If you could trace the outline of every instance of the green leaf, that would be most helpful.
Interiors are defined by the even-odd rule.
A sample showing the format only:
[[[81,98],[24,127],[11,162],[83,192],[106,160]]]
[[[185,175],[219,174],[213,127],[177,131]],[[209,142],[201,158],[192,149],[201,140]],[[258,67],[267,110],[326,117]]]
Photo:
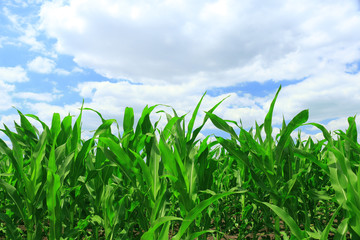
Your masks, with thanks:
[[[45,131],[49,131],[49,127],[35,115],[31,114],[27,114],[24,116],[30,117],[34,119],[40,123]]]
[[[7,152],[9,153],[8,155],[11,159],[17,168],[16,170],[20,171],[16,173],[21,179],[19,180],[22,180],[23,176],[24,176],[23,171],[24,160],[23,157],[23,151],[19,144],[17,139],[16,138],[14,133],[10,131],[8,127],[5,125],[4,124],[5,129],[5,133],[9,138],[10,139],[13,146],[13,148],[11,152]],[[2,149],[6,150],[6,147]]]
[[[188,238],[191,240],[192,240],[196,239],[200,236],[207,233],[213,233],[217,231],[215,230],[205,230],[203,231],[192,233],[190,237]]]
[[[172,222],[169,221],[165,223],[164,223],[160,233],[158,237],[158,240],[168,240],[169,238],[170,223]]]
[[[134,121],[134,113],[133,108],[126,107],[125,110],[123,122],[123,127],[124,133],[131,131],[133,129]]]
[[[17,179],[19,179],[19,181],[23,182],[23,174],[24,176],[23,167],[23,161],[18,162],[16,158],[14,157],[13,152],[15,152],[11,150],[1,138],[0,141],[0,151],[5,154],[10,159],[12,164],[15,169],[15,171],[14,173]]]
[[[188,127],[186,138],[187,141],[191,140],[190,139],[193,128],[195,121],[196,117],[198,113],[199,108],[203,99],[206,94],[206,91],[202,96],[197,105],[195,109],[189,122]]]
[[[330,145],[331,147],[333,144],[333,140],[330,133],[329,132],[323,125],[316,123],[310,123],[306,124],[303,125],[311,125],[316,127],[322,131],[324,137],[328,142]]]
[[[349,227],[348,226],[349,218],[344,218],[341,222],[336,230],[334,238],[334,240],[345,240],[346,238],[346,237],[348,230]]]
[[[174,177],[177,177],[178,175],[176,164],[176,161],[174,155],[170,146],[166,143],[166,140],[163,133],[160,136],[159,147],[162,159],[164,166],[168,172],[169,171]]]
[[[1,213],[0,214],[0,221],[4,221],[6,224],[6,231],[7,237],[10,237],[10,239],[22,239],[19,232],[17,228],[11,220],[9,216],[7,214]]]
[[[59,133],[58,137],[56,138],[57,140],[57,145],[61,145],[67,142],[67,140],[71,137],[72,125],[72,116],[68,115],[62,120],[61,125],[61,130]]]
[[[28,137],[36,139],[37,134],[36,133],[35,128],[33,126],[23,114],[18,110],[17,111],[20,116],[21,126],[25,131],[25,132]]]
[[[213,203],[221,198],[222,198],[229,195],[238,193],[242,193],[246,192],[245,189],[244,191],[234,192],[229,192],[218,194],[200,202],[199,204],[190,211],[184,219],[177,234],[173,237],[173,240],[180,240],[181,238],[184,234],[191,224],[201,212]]]
[[[238,137],[236,133],[233,128],[229,125],[228,125],[226,121],[217,116],[216,115],[209,112],[206,112],[207,115],[215,126],[219,129],[224,131],[230,134],[234,139],[238,139]]]
[[[322,169],[329,175],[330,173],[329,168],[327,164],[322,162],[318,160],[316,154],[315,156],[312,154],[302,149],[298,148],[294,148],[293,150],[296,156],[298,156],[309,159],[310,160],[317,165]]]
[[[203,120],[203,121],[202,125],[197,128],[193,131],[191,139],[188,141],[188,145],[189,143],[190,145],[194,143],[195,141],[195,140],[203,127],[209,118],[208,114],[206,114]],[[213,113],[220,104],[229,97],[230,97],[230,95],[226,97],[220,101],[207,112],[209,113]],[[206,94],[205,92],[204,96]]]
[[[170,135],[174,134],[173,131],[173,129],[176,123],[182,119],[179,117],[174,117],[169,120],[168,121],[166,125],[162,131],[161,130],[161,135],[164,140],[166,141],[169,137]]]
[[[111,125],[115,122],[117,121],[114,119],[110,119],[108,120],[104,120],[103,123],[99,126],[95,132],[93,137],[101,136],[106,133],[111,134]]]
[[[87,110],[95,112],[101,119],[102,121],[103,124],[105,120],[104,118],[103,118],[101,113],[91,108],[83,108],[83,110]]]
[[[291,134],[295,129],[299,127],[307,121],[309,116],[309,111],[307,110],[303,110],[292,119],[286,127],[286,128],[282,130],[280,139],[275,151],[275,155],[276,155],[278,161],[280,161],[282,157],[283,151],[286,143],[289,139]]]
[[[265,202],[260,202],[263,204],[267,206],[271,209],[288,225],[290,229],[292,234],[294,234],[295,237],[300,240],[305,239],[306,237],[304,233],[299,227],[294,220],[286,211],[279,207],[275,205]]]
[[[148,159],[150,172],[152,179],[152,194],[154,201],[156,200],[158,192],[160,188],[159,179],[159,172],[160,158],[160,153],[157,141],[156,142],[156,138],[154,138],[152,142],[151,150],[150,155],[150,159]]]
[[[328,238],[329,233],[332,226],[333,221],[334,223],[335,218],[341,209],[342,207],[342,205],[340,205],[336,210],[334,214],[332,216],[330,220],[325,228],[322,232],[320,238],[320,240],[327,240]]]
[[[59,239],[61,232],[61,223],[59,218],[60,212],[60,199],[59,194],[60,196],[59,190],[61,186],[60,178],[57,173],[57,169],[55,155],[55,144],[53,144],[50,154],[48,164],[47,180],[46,189],[46,202],[48,209],[48,214],[50,226],[50,231],[49,239]]]
[[[120,146],[118,143],[114,142],[114,140],[110,138],[104,137],[100,137],[98,141],[102,143],[106,146],[111,150],[105,149],[105,151],[104,152],[107,158],[113,162],[119,167],[123,174],[135,184],[135,179],[133,173],[134,175],[132,168],[133,164],[132,164],[131,160],[127,154]]]
[[[180,220],[180,221],[184,219],[172,216],[163,216],[165,217],[158,218],[151,227],[150,227],[148,231],[143,234],[141,238],[143,240],[149,240],[154,239],[154,233],[158,227],[159,228],[162,225],[170,221]]]
[[[45,152],[47,144],[47,135],[44,131],[41,135],[40,140],[37,145],[35,151],[32,156],[30,166],[31,164],[31,175],[30,179],[32,186],[32,191],[31,195],[36,195],[42,183],[43,169],[42,165],[45,157]],[[33,197],[31,200],[32,204],[36,204],[32,201],[34,201]]]
[[[17,212],[24,222],[26,227],[27,225],[28,227],[29,220],[27,215],[24,209],[23,199],[19,195],[16,188],[13,186],[4,181],[5,180],[0,179],[0,187],[1,187],[5,190],[6,194],[10,197],[14,204],[15,204]]]
[[[246,166],[250,168],[252,167],[249,161],[249,157],[248,154],[247,154],[240,149],[238,145],[231,141],[220,137],[216,137],[216,138],[218,141],[230,154],[238,159],[243,162]]]
[[[61,129],[61,125],[60,114],[58,113],[54,113],[52,118],[51,131],[51,132],[53,139],[57,138],[59,133],[60,133]]]
[[[251,151],[259,155],[264,156],[266,155],[266,149],[265,151],[264,147],[254,140],[250,133],[243,129],[241,129],[241,135],[245,136],[246,140],[246,142],[249,146]]]
[[[144,179],[146,183],[146,187],[151,189],[151,193],[154,193],[153,192],[154,184],[153,180],[152,175],[149,168],[144,161],[141,156],[137,153],[130,149],[129,150],[136,158],[137,162],[139,165],[142,171],[142,174],[136,174],[137,177],[140,183],[144,180],[142,179]],[[152,194],[152,198],[154,202],[155,200],[155,198],[153,194]]]
[[[281,86],[280,86],[277,91],[274,98],[271,103],[269,110],[265,118],[264,123],[265,130],[266,136],[267,139],[269,144],[270,144],[272,138],[271,133],[272,135],[272,119],[274,107],[276,100],[281,89]]]

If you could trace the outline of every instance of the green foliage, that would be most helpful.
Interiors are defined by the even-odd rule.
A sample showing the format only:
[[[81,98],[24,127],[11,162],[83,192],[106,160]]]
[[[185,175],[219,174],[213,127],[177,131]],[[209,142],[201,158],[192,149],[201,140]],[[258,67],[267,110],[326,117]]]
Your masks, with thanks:
[[[336,139],[323,125],[316,123],[306,123],[309,115],[308,110],[301,111],[288,124],[284,120],[279,134],[274,136],[272,129],[272,119],[279,88],[261,125],[255,123],[255,127],[247,130],[234,121],[222,119],[214,113],[220,102],[207,111],[200,125],[195,127],[196,120],[204,95],[196,106],[190,120],[186,121],[186,115],[180,116],[172,107],[170,113],[164,110],[153,113],[158,106],[145,106],[136,123],[133,109],[128,107],[124,110],[122,131],[115,119],[106,119],[96,110],[82,107],[74,124],[72,115],[62,118],[54,112],[50,127],[34,115],[25,115],[18,111],[21,123],[15,123],[14,131],[4,125],[2,131],[10,142],[0,139],[0,238],[55,239],[167,239],[206,239],[211,235],[218,240],[231,234],[239,239],[265,237],[275,234],[275,239],[328,239],[331,234],[336,239],[360,239],[360,189],[359,176],[360,146],[354,117],[348,118],[349,128],[345,131],[336,131]],[[81,139],[82,111],[94,111],[102,121],[90,139]],[[324,135],[324,140],[316,142],[312,139],[293,138],[295,130],[304,125],[311,125],[318,128]],[[208,120],[221,131],[230,134],[230,138],[208,136],[199,140],[199,134]],[[150,116],[155,114],[164,115],[166,119],[163,129],[158,127],[160,120],[154,123],[150,121]],[[35,128],[30,120],[40,122],[42,130]],[[112,126],[117,126],[118,132],[114,134]]]

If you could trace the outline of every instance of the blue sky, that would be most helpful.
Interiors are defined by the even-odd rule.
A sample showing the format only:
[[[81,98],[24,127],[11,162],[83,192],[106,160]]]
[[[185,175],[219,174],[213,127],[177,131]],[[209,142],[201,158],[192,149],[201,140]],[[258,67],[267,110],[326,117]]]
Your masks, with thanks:
[[[283,116],[289,120],[303,109],[310,109],[310,121],[321,122],[330,130],[345,129],[347,125],[346,118],[360,113],[360,5],[358,0],[301,1],[285,0],[262,1],[258,0],[201,0],[197,1],[183,0],[149,0],[145,1],[115,0],[1,0],[0,8],[0,122],[11,126],[18,117],[13,106],[25,113],[35,114],[48,123],[54,111],[64,116],[69,113],[76,115],[83,99],[86,106],[100,111],[105,117],[118,119],[120,124],[125,106],[133,107],[137,116],[145,105],[162,104],[172,105],[181,115],[192,111],[203,93],[207,91],[199,117],[199,123],[206,111],[226,96],[231,95],[215,113],[224,118],[242,122],[246,128],[253,126],[255,120],[261,124],[279,84],[283,86],[274,113],[274,125],[280,126]],[[86,113],[84,117],[84,129],[93,130],[98,126],[99,120],[94,114]],[[214,126],[207,124],[205,134],[214,131]],[[302,134],[317,134],[309,128]]]

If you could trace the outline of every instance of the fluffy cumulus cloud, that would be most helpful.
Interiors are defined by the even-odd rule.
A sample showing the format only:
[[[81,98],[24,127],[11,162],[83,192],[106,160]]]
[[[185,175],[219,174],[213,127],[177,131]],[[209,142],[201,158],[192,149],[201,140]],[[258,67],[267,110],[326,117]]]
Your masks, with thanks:
[[[27,63],[28,70],[30,70],[30,71],[42,74],[46,74],[55,73],[59,75],[69,75],[72,73],[64,69],[58,68],[56,68],[56,63],[54,60],[44,57],[39,56],[35,58]],[[78,70],[74,69],[73,72],[75,72]]]
[[[24,82],[28,81],[29,79],[25,70],[21,66],[18,66],[14,67],[0,67],[0,111],[2,111],[10,109],[12,104],[13,104],[13,101],[11,96],[15,89],[15,83]]]
[[[54,61],[51,59],[38,56],[27,64],[29,70],[32,71],[39,73],[46,74],[50,73],[54,70],[56,65]]]
[[[25,82],[29,80],[29,79],[25,70],[21,66],[17,66],[15,67],[0,67],[0,82],[6,82],[10,83],[19,82]]]
[[[18,92],[15,97],[17,98],[30,100],[46,102],[50,102],[54,100],[54,99],[58,96],[53,94],[47,93],[43,93],[25,92]]]
[[[31,51],[41,52],[49,55],[52,53],[46,51],[46,47],[45,44],[37,39],[39,36],[38,26],[35,24],[33,24],[34,18],[38,18],[35,16],[24,16],[18,15],[13,13],[9,8],[14,7],[26,7],[34,3],[23,1],[4,1],[3,6],[0,10],[0,12],[10,23],[10,25],[4,24],[4,30],[11,31],[13,35],[8,39],[7,43],[13,45],[18,45],[28,46]]]
[[[307,79],[297,84],[287,86],[282,92],[279,97],[279,106],[283,112],[294,113],[306,108],[310,108],[311,117],[313,121],[320,121],[325,119],[338,118],[345,116],[352,116],[359,113],[360,94],[359,93],[360,89],[359,74],[355,75],[344,75],[335,71],[328,74],[324,74],[320,76]]]
[[[224,0],[210,1],[121,1],[109,0],[103,1],[86,0],[82,1],[55,1],[44,4],[41,10],[42,28],[52,37],[57,38],[57,49],[60,53],[71,54],[79,65],[92,68],[99,73],[110,78],[128,78],[136,82],[149,83],[153,82],[176,83],[198,80],[206,81],[209,86],[227,86],[244,81],[258,81],[290,79],[299,79],[354,60],[359,59],[360,33],[354,30],[360,27],[360,18],[356,1],[330,1],[326,3],[310,1],[273,1],[269,2]]]
[[[0,67],[0,111],[4,111],[8,110],[13,106],[20,107],[20,103],[15,100],[22,99],[26,101],[37,101],[50,102],[62,95],[55,93],[47,93],[22,92],[18,90],[17,85],[26,82],[30,81],[27,72],[24,68],[20,66],[15,67]],[[45,73],[43,68],[39,68],[42,66],[47,68],[46,63],[44,66],[41,60],[39,66],[36,65],[36,61],[31,61],[28,65],[33,71],[37,71],[43,73]],[[0,122],[3,122],[4,117]]]

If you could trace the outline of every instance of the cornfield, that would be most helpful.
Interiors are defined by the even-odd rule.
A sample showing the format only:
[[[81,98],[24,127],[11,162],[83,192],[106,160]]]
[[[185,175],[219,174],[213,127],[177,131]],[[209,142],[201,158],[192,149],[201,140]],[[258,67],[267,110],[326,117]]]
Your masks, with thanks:
[[[360,154],[355,117],[348,117],[348,130],[331,133],[322,124],[308,122],[308,110],[302,111],[286,124],[284,119],[279,135],[273,135],[272,116],[280,86],[273,100],[263,123],[247,130],[235,121],[222,119],[213,113],[222,101],[207,111],[201,125],[195,129],[195,121],[204,95],[196,106],[189,121],[172,109],[168,112],[163,110],[156,113],[166,117],[166,124],[160,129],[158,121],[153,123],[150,118],[159,105],[144,108],[139,119],[135,124],[133,108],[126,107],[121,131],[114,132],[112,126],[119,127],[115,119],[104,119],[100,113],[92,109],[82,107],[74,123],[70,114],[62,119],[58,113],[54,113],[50,127],[35,115],[19,113],[20,123],[15,123],[14,132],[5,124],[2,130],[12,144],[0,139],[0,239],[140,239],[144,240],[187,239],[360,239],[360,173],[359,168]],[[94,111],[102,121],[90,139],[82,139],[82,111]],[[322,132],[324,139],[319,141],[291,137],[300,126],[314,126]],[[200,139],[199,134],[208,121],[230,137],[210,136]],[[36,121],[43,127],[40,131],[30,121]]]

